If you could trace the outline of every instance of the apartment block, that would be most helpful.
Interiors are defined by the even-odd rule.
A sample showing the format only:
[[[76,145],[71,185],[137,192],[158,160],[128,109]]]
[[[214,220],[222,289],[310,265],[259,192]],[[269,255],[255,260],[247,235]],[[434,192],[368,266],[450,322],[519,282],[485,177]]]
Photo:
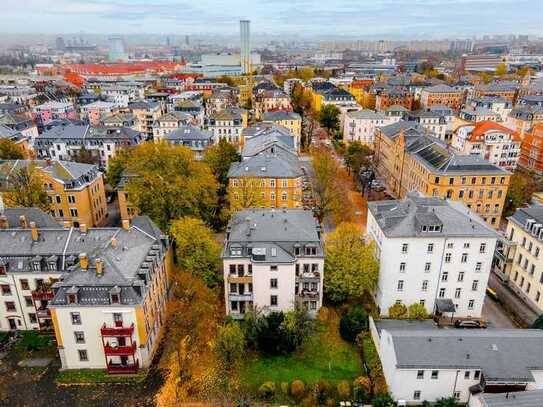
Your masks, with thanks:
[[[370,110],[362,110],[360,111],[348,112],[345,117],[343,129],[343,135],[344,141],[350,143],[357,141],[369,146],[372,147],[375,139],[375,132],[376,128],[394,123],[396,121],[394,117],[388,116],[381,112],[377,112]]]
[[[313,216],[312,212],[300,209],[252,209],[235,213],[229,223],[222,253],[224,273],[226,313],[235,319],[242,319],[249,309],[254,308],[263,312],[290,311],[298,301],[307,308],[311,316],[315,316],[322,304],[322,297],[324,257],[323,239],[321,233],[321,227]]]
[[[499,236],[490,226],[460,203],[434,198],[428,198],[412,191],[402,201],[391,201],[369,202],[368,208],[367,230],[370,238],[376,243],[376,257],[380,265],[379,281],[375,294],[375,299],[381,314],[386,316],[390,307],[397,303],[401,303],[407,306],[417,303],[424,305],[428,313],[448,316],[480,318],[495,247]]]
[[[302,119],[298,113],[285,111],[278,111],[274,112],[267,112],[263,113],[262,117],[262,121],[266,123],[271,123],[282,126],[288,129],[299,141],[301,137]]]
[[[420,102],[422,107],[429,108],[435,105],[444,105],[449,107],[454,110],[458,111],[462,105],[464,96],[463,90],[446,85],[436,85],[430,87],[424,88],[421,92]]]
[[[524,134],[524,138],[521,145],[521,149],[519,165],[538,174],[543,174],[543,124],[535,124],[528,132]]]
[[[375,158],[377,173],[385,182],[388,190],[397,197],[402,198],[410,191],[417,191],[427,196],[439,197],[463,202],[468,208],[478,214],[494,228],[498,228],[503,210],[511,173],[477,156],[461,155],[451,150],[449,146],[438,139],[427,135],[425,129],[415,123],[402,121],[379,129],[376,131]]]

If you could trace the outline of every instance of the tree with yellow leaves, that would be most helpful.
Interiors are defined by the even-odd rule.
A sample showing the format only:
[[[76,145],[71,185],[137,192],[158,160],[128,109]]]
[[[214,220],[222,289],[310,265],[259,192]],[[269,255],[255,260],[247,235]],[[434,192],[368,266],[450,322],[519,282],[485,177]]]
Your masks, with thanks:
[[[131,177],[126,186],[126,190],[130,197],[130,201],[140,214],[147,214],[162,230],[167,230],[172,220],[187,216],[197,216],[208,222],[212,219],[217,209],[217,194],[218,184],[210,169],[205,163],[195,160],[192,151],[186,147],[171,145],[165,142],[158,143],[146,142],[131,150],[126,161],[126,172],[138,175]]]
[[[354,298],[359,298],[366,292],[370,292],[377,286],[379,267],[374,257],[374,244],[366,245],[363,239],[359,226],[351,223],[342,223],[332,232],[325,236],[325,261],[324,284],[324,292],[332,301],[339,302]]]
[[[16,170],[10,175],[7,190],[2,196],[7,207],[37,207],[47,212],[50,210],[47,193],[43,185],[43,179],[40,170],[33,164],[22,167]]]
[[[233,181],[228,188],[228,199],[230,203],[230,213],[248,208],[256,208],[265,206],[265,189],[263,185],[264,179],[248,177],[240,177]]]

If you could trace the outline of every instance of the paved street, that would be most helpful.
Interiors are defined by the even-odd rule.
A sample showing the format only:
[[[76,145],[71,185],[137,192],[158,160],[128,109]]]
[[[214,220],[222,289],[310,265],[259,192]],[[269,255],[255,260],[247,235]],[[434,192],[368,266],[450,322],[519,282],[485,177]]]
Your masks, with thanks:
[[[491,273],[489,281],[489,287],[495,290],[503,306],[516,316],[522,325],[527,326],[531,324],[538,316],[530,307],[512,291],[512,289],[502,283],[501,280]]]
[[[517,325],[512,320],[503,308],[496,302],[487,296],[483,305],[482,318],[487,322],[490,327],[499,328],[517,328]]]

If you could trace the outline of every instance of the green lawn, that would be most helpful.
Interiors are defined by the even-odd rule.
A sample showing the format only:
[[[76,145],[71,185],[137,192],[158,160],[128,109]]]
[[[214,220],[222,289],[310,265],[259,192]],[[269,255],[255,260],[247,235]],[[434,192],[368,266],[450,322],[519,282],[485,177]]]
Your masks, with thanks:
[[[70,385],[87,384],[110,383],[134,383],[141,382],[146,376],[146,371],[142,370],[135,375],[109,375],[105,369],[71,369],[67,370],[61,371],[57,374],[56,380],[58,384]]]
[[[341,339],[338,328],[339,318],[335,310],[330,309],[328,321],[324,323],[319,322],[316,331],[299,350],[290,355],[266,357],[256,354],[250,355],[245,365],[242,369],[243,380],[256,388],[266,381],[272,381],[278,384],[299,379],[308,384],[312,384],[323,378],[333,383],[345,380],[351,381],[362,374],[362,366],[359,352],[354,345],[349,344]]]

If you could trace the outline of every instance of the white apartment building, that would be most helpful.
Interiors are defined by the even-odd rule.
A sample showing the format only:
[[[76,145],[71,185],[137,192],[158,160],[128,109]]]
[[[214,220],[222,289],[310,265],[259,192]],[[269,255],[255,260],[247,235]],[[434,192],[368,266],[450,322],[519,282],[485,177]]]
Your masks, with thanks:
[[[538,313],[543,313],[543,252],[543,206],[536,205],[525,208],[519,208],[513,215],[508,218],[508,223],[505,235],[508,241],[510,250],[507,258],[512,260],[510,267],[506,269],[506,278],[510,287]]]
[[[88,368],[106,369],[111,374],[136,373],[140,367],[148,367],[159,343],[158,338],[165,321],[168,286],[168,269],[171,257],[169,240],[147,217],[135,217],[132,226],[125,220],[122,228],[89,228],[83,224],[76,228],[52,224],[32,212],[29,216],[33,221],[15,228],[5,216],[1,217],[0,240],[0,279],[1,295],[0,330],[33,329],[54,329],[63,369]]]
[[[382,126],[392,124],[396,121],[394,117],[388,116],[381,112],[376,112],[372,110],[361,110],[346,113],[344,122],[343,131],[344,140],[349,143],[357,141],[372,147],[375,139],[375,129]]]
[[[243,119],[240,113],[233,109],[231,110],[225,110],[214,114],[210,116],[207,122],[207,130],[213,134],[214,142],[218,143],[221,139],[225,139],[229,142],[237,146],[241,143],[241,137],[243,129]]]
[[[156,142],[161,140],[168,134],[178,129],[183,126],[190,124],[194,121],[192,116],[189,114],[181,112],[169,112],[164,114],[159,118],[156,121],[153,125],[153,140]]]
[[[105,95],[109,101],[113,102],[122,108],[127,107],[129,103],[144,97],[144,89],[140,87],[127,86],[121,85],[110,85],[101,87],[101,94]]]
[[[253,307],[264,312],[285,311],[291,310],[297,301],[305,305],[311,315],[315,316],[322,304],[324,260],[323,242],[320,226],[310,211],[299,209],[252,209],[238,212],[233,215],[228,226],[222,255],[224,271],[226,313],[236,319],[242,319],[246,311]]]
[[[460,403],[467,403],[471,406],[480,406],[476,401],[487,394],[501,394],[524,391],[528,392],[543,389],[543,331],[532,329],[477,329],[473,330],[453,329],[445,329],[438,327],[431,321],[374,320],[370,319],[370,331],[381,361],[389,392],[395,402],[410,405],[421,405],[423,401],[434,402],[441,398],[454,398]],[[512,400],[509,404],[498,404],[502,406],[521,406]]]
[[[303,86],[303,80],[298,78],[289,78],[284,81],[283,89],[286,94],[291,97],[292,95],[293,90],[297,83]]]
[[[436,198],[426,198],[415,192],[409,192],[404,200],[372,202],[368,204],[367,230],[370,238],[376,243],[376,257],[380,264],[378,287],[375,293],[375,299],[382,315],[387,315],[390,307],[398,302],[408,306],[415,303],[423,304],[428,312],[465,317],[480,318],[495,247],[499,235],[480,218],[471,212],[460,203]]]
[[[453,136],[452,147],[464,155],[476,155],[503,169],[512,171],[516,168],[520,155],[521,145],[522,141],[519,133],[492,121],[484,121],[471,125],[464,125],[459,127]]]
[[[499,115],[499,121],[503,122],[506,121],[509,114],[512,110],[512,102],[507,99],[503,97],[495,96],[482,96],[478,98],[471,99],[468,103],[473,109],[482,108],[488,109],[491,111]]]

